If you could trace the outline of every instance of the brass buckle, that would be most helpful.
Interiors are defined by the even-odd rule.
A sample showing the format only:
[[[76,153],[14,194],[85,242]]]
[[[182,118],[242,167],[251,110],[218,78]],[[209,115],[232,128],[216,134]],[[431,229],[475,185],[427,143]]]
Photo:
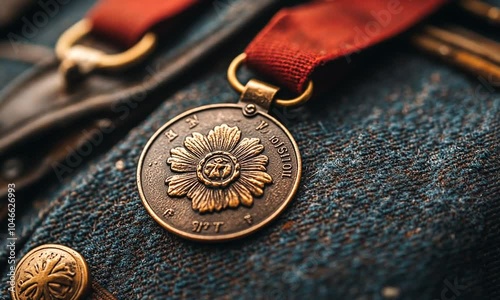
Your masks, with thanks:
[[[229,67],[227,71],[227,77],[230,84],[238,93],[242,94],[245,90],[245,86],[239,82],[236,75],[236,71],[245,60],[246,58],[246,53],[242,53],[235,58],[234,58]],[[277,105],[285,107],[289,107],[299,105],[304,103],[308,101],[312,95],[313,89],[313,82],[309,81],[305,91],[297,97],[292,99],[277,99],[274,101]]]
[[[123,52],[115,54],[108,54],[102,51],[92,48],[80,45],[75,45],[79,40],[91,32],[92,28],[92,22],[87,19],[83,19],[69,28],[62,34],[57,42],[55,50],[57,56],[61,61],[60,69],[67,79],[72,71],[77,71],[79,75],[85,75],[97,69],[108,70],[118,70],[132,65],[137,63],[146,57],[154,48],[158,39],[154,33],[146,33],[135,45]]]

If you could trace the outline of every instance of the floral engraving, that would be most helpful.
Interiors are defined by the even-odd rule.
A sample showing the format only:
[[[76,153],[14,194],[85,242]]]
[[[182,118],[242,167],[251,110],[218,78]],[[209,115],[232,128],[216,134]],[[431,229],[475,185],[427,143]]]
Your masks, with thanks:
[[[44,255],[40,255],[37,259],[33,260],[31,265],[24,272],[19,283],[19,292],[23,299],[32,299],[36,300],[43,299],[69,299],[74,291],[73,287],[75,274],[74,269],[75,268],[74,264],[67,262],[60,254],[52,253],[47,253]]]
[[[166,160],[172,171],[180,173],[169,177],[166,180],[168,195],[174,197],[182,197],[186,196],[191,200],[193,209],[201,213],[219,211],[229,208],[237,208],[240,204],[248,207],[253,204],[253,197],[262,196],[265,185],[272,182],[271,176],[265,172],[268,161],[268,157],[262,154],[264,147],[258,138],[241,138],[241,130],[237,127],[229,127],[226,123],[213,128],[206,136],[197,132],[185,138],[183,147],[178,147],[171,150],[171,156]]]

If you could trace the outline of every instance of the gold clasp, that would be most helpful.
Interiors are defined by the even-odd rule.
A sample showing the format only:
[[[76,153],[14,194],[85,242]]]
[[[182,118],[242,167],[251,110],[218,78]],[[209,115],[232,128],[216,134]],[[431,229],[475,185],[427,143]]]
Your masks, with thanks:
[[[146,57],[154,48],[158,39],[154,33],[146,33],[140,41],[130,48],[123,52],[115,54],[108,54],[102,51],[81,45],[75,45],[79,40],[91,32],[92,28],[92,22],[87,19],[83,19],[68,29],[60,36],[55,49],[57,57],[61,60],[60,70],[67,79],[76,73],[79,75],[85,75],[97,69],[110,70],[118,70],[132,65],[137,63]]]
[[[235,58],[231,63],[228,69],[227,74],[228,80],[231,85],[235,90],[241,94],[245,93],[245,86],[238,81],[236,74],[237,70],[246,58],[246,54],[242,53]],[[299,105],[304,103],[308,101],[312,95],[313,89],[313,82],[310,80],[306,89],[302,94],[295,98],[291,99],[276,99],[275,103],[280,106],[287,107]]]

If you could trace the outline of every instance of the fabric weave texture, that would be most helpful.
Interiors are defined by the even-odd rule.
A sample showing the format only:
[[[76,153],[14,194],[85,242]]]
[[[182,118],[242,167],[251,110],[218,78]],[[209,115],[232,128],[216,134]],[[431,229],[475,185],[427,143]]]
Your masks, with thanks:
[[[303,160],[303,177],[296,197],[280,217],[258,233],[235,242],[220,244],[204,244],[187,241],[167,232],[150,217],[141,203],[136,186],[136,166],[143,147],[156,130],[172,118],[188,109],[212,103],[235,103],[238,97],[230,87],[225,74],[228,64],[240,47],[236,45],[219,56],[209,71],[193,74],[192,82],[165,96],[164,104],[105,154],[95,158],[58,187],[48,189],[36,199],[23,199],[27,208],[16,220],[18,259],[36,246],[47,243],[59,243],[79,251],[88,262],[93,279],[120,299],[397,299],[500,299],[500,202],[500,96],[485,79],[467,75],[405,47],[392,48],[371,63],[359,66],[352,74],[299,109],[272,109],[271,113],[285,124],[297,141]],[[7,249],[3,238],[0,250],[1,275],[0,299],[9,299],[7,288]],[[75,21],[61,15],[56,30],[47,30],[51,44],[60,32]],[[242,78],[255,75],[243,70]]]
[[[46,209],[23,220],[21,255],[38,245],[46,243],[61,243],[80,251],[87,260],[94,278],[121,299],[155,299],[192,297],[213,298],[301,299],[311,295],[321,298],[382,299],[388,288],[394,288],[403,299],[438,299],[448,283],[457,282],[462,299],[482,299],[496,288],[487,277],[497,275],[498,224],[499,158],[499,130],[500,96],[495,93],[485,93],[481,82],[410,51],[389,58],[343,87],[315,99],[299,111],[274,111],[288,126],[298,143],[303,157],[303,178],[298,194],[284,214],[261,232],[237,242],[215,245],[207,245],[186,241],[167,232],[148,215],[138,196],[135,180],[137,160],[148,138],[166,121],[187,109],[210,103],[234,102],[237,97],[224,79],[226,62],[218,64],[213,71],[166,99],[164,105],[109,152],[85,168],[60,192],[47,196]],[[117,169],[116,161],[124,161],[124,168]],[[2,261],[6,256],[5,246],[1,248]],[[447,297],[454,296],[448,287]]]

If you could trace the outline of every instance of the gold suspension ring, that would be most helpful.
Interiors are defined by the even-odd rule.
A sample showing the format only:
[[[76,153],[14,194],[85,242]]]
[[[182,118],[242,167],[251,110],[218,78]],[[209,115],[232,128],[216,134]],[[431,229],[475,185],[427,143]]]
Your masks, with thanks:
[[[243,84],[241,84],[237,78],[236,73],[238,69],[247,57],[245,53],[242,53],[236,57],[231,63],[227,71],[227,77],[230,84],[237,92],[242,93],[245,88]],[[304,103],[308,101],[312,95],[313,89],[313,82],[310,80],[308,83],[307,87],[303,93],[297,97],[292,99],[276,99],[275,102],[278,106],[289,107],[299,105]]]

